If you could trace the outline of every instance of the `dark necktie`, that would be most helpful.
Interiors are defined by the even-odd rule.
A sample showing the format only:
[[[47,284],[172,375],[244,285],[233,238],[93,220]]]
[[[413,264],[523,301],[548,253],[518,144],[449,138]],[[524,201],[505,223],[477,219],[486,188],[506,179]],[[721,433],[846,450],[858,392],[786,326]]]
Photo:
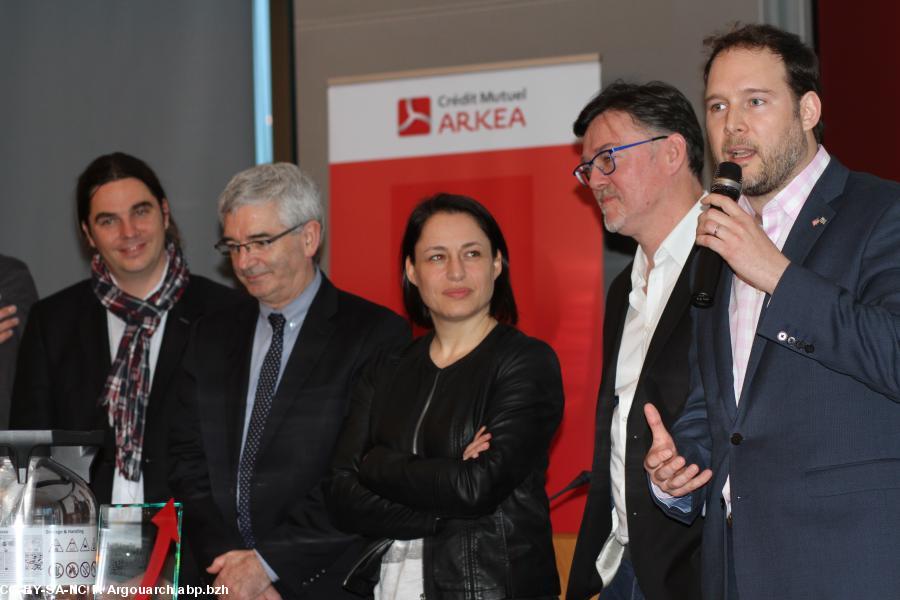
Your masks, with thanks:
[[[286,321],[281,313],[271,313],[268,318],[273,330],[271,342],[260,371],[253,408],[239,467],[238,528],[243,539],[248,548],[255,548],[256,542],[252,528],[250,508],[251,496],[251,485],[257,456],[266,422],[274,397],[281,364],[284,326]]]

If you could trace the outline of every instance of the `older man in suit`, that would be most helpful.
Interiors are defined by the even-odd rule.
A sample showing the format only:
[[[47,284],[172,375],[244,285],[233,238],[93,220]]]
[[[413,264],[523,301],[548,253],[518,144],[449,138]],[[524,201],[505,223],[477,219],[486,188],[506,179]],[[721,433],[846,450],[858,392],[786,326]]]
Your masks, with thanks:
[[[320,483],[328,471],[333,448],[348,407],[350,389],[359,369],[377,347],[407,340],[410,329],[403,319],[387,309],[335,288],[316,265],[323,234],[323,213],[315,185],[295,165],[281,164],[256,166],[233,177],[218,202],[224,237],[217,247],[230,258],[236,275],[253,297],[233,313],[212,316],[199,322],[186,357],[179,395],[181,409],[172,434],[172,484],[185,504],[187,535],[218,584],[227,587],[229,600],[284,597],[329,599],[342,597],[341,583],[355,557],[359,542],[333,528],[327,517]]]
[[[711,39],[706,74],[707,131],[716,159],[737,162],[744,170],[743,196],[737,201],[713,194],[705,202],[722,210],[707,210],[697,225],[697,242],[720,254],[726,263],[716,296],[722,301],[710,310],[697,312],[695,386],[672,438],[651,408],[647,412],[655,440],[645,462],[661,503],[674,516],[690,521],[706,506],[703,555],[704,598],[812,600],[900,597],[900,368],[900,185],[846,169],[822,147],[817,57],[797,37],[769,26],[750,25]]]
[[[569,578],[567,599],[585,599],[601,591],[603,599],[695,600],[699,593],[700,525],[687,526],[664,515],[651,501],[641,463],[652,439],[642,411],[648,402],[660,410],[669,424],[680,416],[689,387],[688,349],[691,335],[689,278],[695,254],[694,235],[702,197],[703,135],[690,102],[675,88],[659,81],[642,85],[614,82],[587,104],[574,124],[575,134],[582,137],[583,162],[574,172],[581,183],[591,189],[601,209],[606,229],[633,237],[639,245],[633,262],[615,278],[608,293],[604,324],[604,367],[597,409],[594,460],[590,488]]]
[[[38,300],[34,282],[26,265],[21,261],[11,257],[0,255],[0,429],[7,429],[17,352],[31,305]]]

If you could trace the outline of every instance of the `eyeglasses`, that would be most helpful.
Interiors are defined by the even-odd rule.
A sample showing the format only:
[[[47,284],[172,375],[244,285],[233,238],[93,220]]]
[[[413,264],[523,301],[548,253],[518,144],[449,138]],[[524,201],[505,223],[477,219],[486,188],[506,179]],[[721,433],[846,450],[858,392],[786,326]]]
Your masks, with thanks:
[[[597,153],[591,160],[580,164],[574,169],[573,174],[583,186],[589,186],[592,169],[596,168],[605,175],[610,175],[616,170],[616,165],[614,157],[614,153],[630,148],[659,140],[666,139],[668,135],[654,137],[646,140],[602,150]]]
[[[309,221],[306,221],[290,228],[278,234],[271,237],[253,240],[243,243],[237,243],[224,240],[220,240],[213,247],[224,256],[235,256],[239,255],[242,249],[246,249],[249,254],[257,254],[268,249],[273,243],[290,233],[304,226]]]

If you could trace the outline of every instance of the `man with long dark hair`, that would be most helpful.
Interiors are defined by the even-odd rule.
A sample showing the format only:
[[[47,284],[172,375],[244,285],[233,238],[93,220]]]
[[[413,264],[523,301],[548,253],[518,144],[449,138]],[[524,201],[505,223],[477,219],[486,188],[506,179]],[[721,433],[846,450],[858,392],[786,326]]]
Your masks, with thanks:
[[[92,253],[91,277],[34,304],[21,344],[12,402],[11,427],[18,429],[104,430],[107,438],[92,468],[91,487],[100,503],[164,502],[171,496],[167,480],[167,441],[169,406],[167,399],[193,322],[204,314],[233,302],[236,292],[189,271],[181,249],[167,197],[157,176],[144,161],[121,152],[96,157],[79,177],[76,190],[78,224]]]

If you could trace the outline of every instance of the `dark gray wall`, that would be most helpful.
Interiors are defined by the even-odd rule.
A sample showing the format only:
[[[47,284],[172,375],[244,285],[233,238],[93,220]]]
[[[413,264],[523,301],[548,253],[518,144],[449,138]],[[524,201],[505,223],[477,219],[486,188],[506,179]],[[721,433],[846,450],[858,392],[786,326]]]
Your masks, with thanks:
[[[186,243],[186,253],[192,271],[222,279],[215,271],[222,262],[210,247],[219,236],[214,202],[232,174],[253,164],[251,14],[249,0],[78,0],[43,0],[36,2],[0,0],[0,182],[0,253],[16,256],[28,262],[42,296],[85,277],[89,272],[75,224],[74,185],[78,174],[95,156],[119,149],[145,159],[160,176]]]

